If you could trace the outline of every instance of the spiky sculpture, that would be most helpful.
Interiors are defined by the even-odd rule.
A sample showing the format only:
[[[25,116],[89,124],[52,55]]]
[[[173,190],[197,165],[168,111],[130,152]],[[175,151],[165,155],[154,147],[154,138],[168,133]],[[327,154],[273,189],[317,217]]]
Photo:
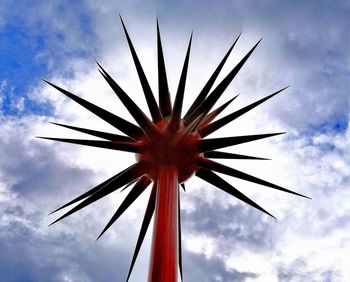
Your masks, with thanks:
[[[151,254],[148,279],[151,282],[177,282],[178,266],[182,277],[180,205],[179,184],[185,189],[184,182],[194,174],[198,177],[272,217],[272,215],[220,177],[215,172],[221,173],[299,196],[307,197],[243,172],[216,162],[210,159],[241,159],[262,160],[263,158],[217,151],[219,149],[282,134],[278,133],[238,136],[221,138],[202,139],[284,90],[284,88],[264,98],[213,122],[213,121],[237,96],[229,100],[215,110],[211,110],[257,46],[260,40],[255,45],[210,93],[211,88],[240,36],[236,39],[187,112],[182,118],[182,107],[191,47],[192,35],[190,39],[173,106],[169,92],[158,23],[157,28],[158,68],[159,106],[158,106],[137,55],[122,19],[120,18],[151,115],[151,120],[98,63],[99,71],[135,120],[138,126],[123,119],[47,81],[46,82],[71,99],[113,126],[126,135],[120,135],[55,123],[57,125],[98,137],[105,140],[87,140],[38,137],[51,140],[135,153],[137,157],[136,163],[52,212],[53,213],[79,202],[76,206],[57,219],[52,224],[68,216],[119,189],[126,185],[124,189],[135,183],[127,196],[98,237],[102,235],[142,193],[153,182],[151,192],[127,278],[129,278],[153,214],[155,215]]]

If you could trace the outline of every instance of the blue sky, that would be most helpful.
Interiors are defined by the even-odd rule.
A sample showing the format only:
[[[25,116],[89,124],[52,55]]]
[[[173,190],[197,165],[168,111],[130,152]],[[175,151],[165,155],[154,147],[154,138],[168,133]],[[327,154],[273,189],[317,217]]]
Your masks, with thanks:
[[[182,196],[184,263],[184,281],[349,281],[350,273],[346,264],[350,259],[350,242],[348,234],[350,224],[348,200],[350,196],[349,61],[350,40],[349,27],[350,9],[348,1],[176,1],[102,1],[97,4],[93,1],[11,1],[3,0],[0,9],[0,212],[0,281],[124,281],[132,254],[147,197],[143,196],[97,244],[95,238],[124,196],[119,193],[49,228],[46,226],[55,218],[47,216],[48,212],[133,162],[134,158],[129,155],[35,140],[36,135],[79,137],[79,135],[50,125],[48,120],[107,130],[113,129],[60,95],[42,82],[43,77],[87,99],[123,116],[130,118],[99,75],[94,59],[103,65],[142,108],[146,106],[126,42],[117,15],[122,13],[152,87],[156,93],[156,55],[155,18],[160,21],[170,88],[175,90],[190,32],[195,31],[185,101],[185,107],[192,101],[237,35],[243,33],[223,72],[227,73],[260,37],[263,41],[222,98],[221,103],[239,93],[239,98],[226,110],[225,114],[288,85],[290,89],[243,117],[217,135],[286,131],[287,135],[255,144],[238,146],[232,152],[253,154],[274,159],[269,162],[238,162],[231,165],[312,197],[310,202],[232,179],[227,180],[255,200],[279,219],[274,221],[196,179],[189,180],[187,193]],[[150,239],[149,235],[138,259],[131,281],[146,281]]]

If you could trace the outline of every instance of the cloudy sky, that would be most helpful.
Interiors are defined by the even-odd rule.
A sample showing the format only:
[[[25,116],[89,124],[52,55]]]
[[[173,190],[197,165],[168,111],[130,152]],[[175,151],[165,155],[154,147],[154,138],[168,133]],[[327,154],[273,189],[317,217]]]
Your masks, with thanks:
[[[224,115],[288,85],[287,90],[214,135],[221,136],[287,131],[285,135],[231,148],[231,152],[252,154],[273,159],[269,161],[228,161],[229,165],[309,196],[312,200],[284,194],[265,187],[226,177],[229,182],[276,216],[276,221],[196,178],[191,178],[187,185],[187,193],[182,193],[183,259],[185,281],[350,281],[350,142],[349,27],[350,9],[348,1],[235,1],[167,1],[20,1],[0,0],[0,282],[56,281],[125,281],[148,196],[144,194],[98,242],[94,241],[125,195],[118,192],[52,226],[47,225],[57,217],[46,214],[134,162],[134,156],[127,153],[113,152],[35,139],[37,135],[78,138],[84,136],[55,126],[48,121],[61,122],[113,132],[113,128],[44,84],[41,79],[45,78],[111,111],[132,120],[98,72],[95,60],[100,62],[143,109],[147,108],[117,14],[122,14],[154,92],[157,86],[156,63],[156,16],[159,20],[170,87],[173,95],[176,89],[190,33],[194,30],[194,36],[184,104],[188,107],[238,34],[243,34],[221,73],[226,74],[249,49],[263,36],[262,42],[218,103],[223,103],[237,94],[241,95],[225,110]],[[150,243],[149,231],[130,281],[146,281]]]

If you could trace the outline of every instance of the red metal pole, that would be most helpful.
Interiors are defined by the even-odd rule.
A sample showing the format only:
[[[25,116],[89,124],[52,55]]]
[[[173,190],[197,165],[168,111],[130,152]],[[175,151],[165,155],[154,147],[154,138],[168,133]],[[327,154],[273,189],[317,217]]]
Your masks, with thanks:
[[[177,282],[178,272],[178,174],[176,166],[164,166],[159,170],[157,196],[152,244],[148,278],[148,282]]]

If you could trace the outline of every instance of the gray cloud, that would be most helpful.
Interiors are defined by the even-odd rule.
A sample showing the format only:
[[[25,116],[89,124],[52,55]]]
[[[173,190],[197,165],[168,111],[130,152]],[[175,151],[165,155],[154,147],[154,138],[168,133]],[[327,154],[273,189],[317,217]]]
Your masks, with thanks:
[[[278,269],[278,281],[305,281],[305,280],[314,282],[321,281],[341,281],[341,279],[338,272],[331,269],[324,271],[320,272],[316,270],[306,270],[308,266],[307,259],[298,259],[289,264],[282,264]]]
[[[69,200],[90,188],[96,183],[95,172],[88,169],[72,167],[69,161],[63,160],[58,156],[58,151],[39,140],[32,140],[32,136],[28,136],[35,119],[26,119],[2,123],[2,129],[6,134],[6,138],[0,140],[1,155],[0,164],[1,169],[0,180],[0,187],[6,188],[0,190],[0,247],[1,251],[0,260],[0,280],[9,282],[24,281],[124,281],[129,265],[133,242],[117,244],[111,248],[107,239],[95,243],[94,237],[102,226],[99,219],[101,211],[106,222],[109,216],[103,208],[98,207],[99,211],[94,214],[94,209],[89,208],[90,214],[82,214],[64,222],[59,223],[52,227],[47,226],[51,219],[46,214],[55,208],[65,200]],[[129,225],[129,236],[131,230]]]
[[[0,245],[2,252],[0,259],[0,280],[5,281],[100,281],[124,281],[127,269],[129,265],[128,260],[130,255],[126,250],[120,247],[113,250],[102,244],[96,245],[82,233],[78,235],[62,232],[48,232],[42,236],[40,228],[33,229],[33,224],[41,219],[38,212],[37,215],[27,219],[31,226],[27,226],[21,222],[12,222],[6,229],[2,231]],[[19,218],[24,219],[23,215]]]
[[[183,268],[184,273],[183,275],[184,281],[201,281],[205,282],[220,281],[225,281],[236,282],[245,281],[249,278],[255,278],[258,276],[256,274],[248,272],[241,272],[230,269],[227,269],[223,261],[217,258],[207,258],[200,254],[185,251],[183,255],[183,261],[184,265]]]
[[[205,234],[217,240],[223,253],[226,250],[230,252],[235,249],[239,249],[243,246],[259,251],[273,248],[274,242],[273,237],[274,227],[277,224],[273,218],[266,217],[259,211],[249,206],[239,203],[234,205],[230,204],[226,204],[232,196],[223,192],[217,192],[222,193],[221,197],[215,197],[213,202],[209,204],[207,200],[198,195],[194,195],[186,196],[186,198],[190,197],[193,204],[193,209],[182,211],[182,215],[184,232],[199,234]],[[204,189],[217,189],[216,187],[209,185]]]

